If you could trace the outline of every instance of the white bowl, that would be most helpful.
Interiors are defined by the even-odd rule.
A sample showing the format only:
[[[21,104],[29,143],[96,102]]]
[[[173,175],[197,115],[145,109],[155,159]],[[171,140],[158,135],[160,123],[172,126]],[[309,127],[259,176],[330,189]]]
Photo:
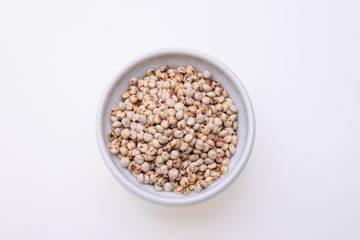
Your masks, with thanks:
[[[172,48],[157,50],[147,53],[136,58],[122,68],[115,74],[106,88],[101,98],[97,112],[96,129],[98,145],[103,158],[107,166],[116,179],[129,190],[140,197],[160,204],[173,205],[183,205],[195,203],[208,199],[222,191],[233,182],[243,169],[250,155],[253,145],[255,134],[255,119],[251,101],[243,85],[239,79],[231,70],[218,60],[206,54],[197,51],[186,49]],[[107,134],[111,129],[109,118],[110,109],[116,106],[121,99],[121,93],[129,88],[129,81],[131,77],[143,78],[148,69],[155,69],[163,64],[167,64],[171,67],[193,65],[197,71],[202,71],[207,69],[211,71],[215,80],[228,91],[229,96],[234,102],[238,110],[238,126],[237,133],[239,141],[236,147],[236,153],[231,157],[228,172],[205,189],[199,193],[192,191],[189,195],[177,194],[173,192],[157,192],[153,189],[153,185],[140,184],[127,169],[120,166],[118,158],[114,155],[110,154],[108,150],[110,143],[107,139]]]

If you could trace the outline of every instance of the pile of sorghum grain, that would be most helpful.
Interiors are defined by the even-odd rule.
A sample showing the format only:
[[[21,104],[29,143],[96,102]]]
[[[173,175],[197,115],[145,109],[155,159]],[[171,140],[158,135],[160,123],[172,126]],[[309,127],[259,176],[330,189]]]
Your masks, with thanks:
[[[144,79],[132,78],[129,89],[122,94],[123,99],[116,107],[111,109],[110,119],[112,130],[107,137],[111,141],[110,152],[117,155],[120,160],[120,166],[128,168],[140,183],[153,184],[156,191],[173,191],[177,193],[189,194],[191,190],[199,192],[228,171],[229,158],[235,153],[235,147],[238,141],[236,134],[237,124],[237,109],[224,88],[220,87],[219,83],[213,79],[210,71],[196,72],[193,66],[181,67],[174,69],[170,68],[166,65],[162,65],[158,70],[150,69]]]

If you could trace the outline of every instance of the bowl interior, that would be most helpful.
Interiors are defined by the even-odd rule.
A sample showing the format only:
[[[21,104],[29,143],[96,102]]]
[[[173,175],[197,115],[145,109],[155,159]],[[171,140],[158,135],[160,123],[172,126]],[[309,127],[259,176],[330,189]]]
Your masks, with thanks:
[[[99,108],[97,125],[98,129],[98,138],[101,151],[107,165],[116,178],[127,188],[142,197],[155,202],[173,205],[179,205],[197,202],[216,194],[232,182],[240,172],[247,160],[249,151],[244,152],[246,145],[251,144],[250,149],[251,150],[252,143],[248,143],[249,125],[249,114],[248,97],[246,92],[239,80],[231,71],[216,60],[206,55],[196,54],[184,51],[163,51],[140,57],[130,63],[116,74],[106,89],[101,103]],[[119,164],[119,160],[116,156],[109,153],[108,148],[110,144],[105,135],[111,130],[111,125],[109,119],[109,115],[111,108],[116,106],[121,99],[122,92],[128,89],[130,77],[144,78],[148,69],[156,69],[163,64],[167,64],[173,68],[180,66],[193,65],[197,71],[202,71],[207,69],[211,71],[214,79],[218,81],[222,87],[226,88],[229,96],[234,102],[238,110],[238,126],[237,133],[239,141],[236,147],[236,153],[231,157],[227,175],[223,175],[211,185],[199,193],[192,192],[186,196],[172,192],[155,192],[152,185],[139,184],[137,180],[126,168],[122,168]]]

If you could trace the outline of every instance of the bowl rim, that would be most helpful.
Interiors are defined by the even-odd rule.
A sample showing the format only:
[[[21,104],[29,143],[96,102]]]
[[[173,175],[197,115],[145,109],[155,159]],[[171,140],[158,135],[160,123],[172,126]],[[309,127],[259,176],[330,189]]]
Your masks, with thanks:
[[[117,71],[111,78],[102,94],[98,106],[95,125],[97,142],[101,155],[105,163],[112,174],[125,188],[139,197],[155,203],[174,206],[188,205],[201,202],[210,199],[224,190],[237,178],[247,163],[253,148],[255,137],[255,117],[253,107],[249,96],[244,86],[240,80],[230,68],[217,59],[207,54],[196,50],[184,48],[164,48],[147,52],[131,60]],[[183,54],[192,56],[203,59],[217,66],[225,72],[234,83],[236,85],[243,100],[245,111],[247,112],[248,128],[247,127],[248,132],[243,151],[239,159],[239,164],[235,165],[231,172],[231,175],[226,178],[219,184],[215,187],[199,194],[195,197],[189,198],[165,198],[144,191],[137,187],[132,187],[133,184],[127,180],[125,176],[123,176],[111,158],[109,157],[106,142],[104,141],[105,135],[102,131],[102,115],[106,106],[106,100],[109,94],[117,82],[127,71],[140,62],[161,55],[165,55],[168,54]]]

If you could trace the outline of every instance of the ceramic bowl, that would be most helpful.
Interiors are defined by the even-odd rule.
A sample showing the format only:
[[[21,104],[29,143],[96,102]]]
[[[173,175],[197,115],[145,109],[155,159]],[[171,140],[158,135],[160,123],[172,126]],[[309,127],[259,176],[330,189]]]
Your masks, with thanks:
[[[96,129],[98,145],[102,156],[108,168],[115,178],[126,188],[130,191],[143,199],[149,200],[156,203],[168,205],[186,205],[200,202],[210,198],[221,192],[233,182],[245,166],[250,155],[253,146],[255,134],[255,119],[251,101],[245,88],[237,76],[226,66],[218,60],[208,55],[194,50],[186,49],[171,48],[156,50],[142,55],[136,58],[120,69],[112,78],[106,88],[100,100],[97,114],[96,125]],[[228,172],[199,193],[192,191],[189,195],[177,194],[174,192],[156,192],[152,185],[140,184],[134,176],[129,172],[127,168],[122,168],[119,164],[119,159],[114,155],[110,154],[109,149],[110,143],[107,139],[107,134],[111,129],[109,118],[110,109],[116,106],[121,99],[121,93],[129,88],[129,80],[133,77],[143,78],[148,69],[158,69],[162,64],[166,64],[172,67],[193,65],[197,71],[203,71],[207,69],[211,71],[214,79],[218,81],[222,87],[226,88],[229,96],[234,102],[238,110],[238,124],[237,135],[239,139],[236,149],[236,153],[231,157],[228,167]]]

